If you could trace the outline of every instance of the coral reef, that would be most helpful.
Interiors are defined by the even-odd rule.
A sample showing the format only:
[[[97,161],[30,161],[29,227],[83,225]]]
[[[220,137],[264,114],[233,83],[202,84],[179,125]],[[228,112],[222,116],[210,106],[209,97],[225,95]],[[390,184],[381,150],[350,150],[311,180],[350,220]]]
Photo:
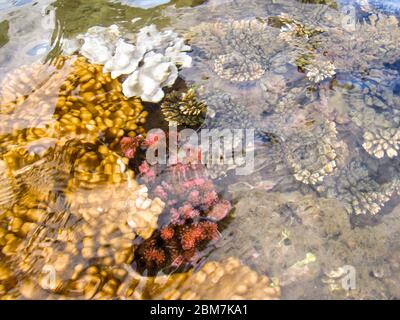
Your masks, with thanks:
[[[80,57],[72,64],[72,69],[66,80],[61,86],[55,112],[58,117],[59,127],[60,134],[69,139],[78,139],[85,142],[94,143],[98,138],[103,136],[109,142],[111,147],[119,142],[120,138],[125,134],[132,136],[144,133],[144,129],[140,126],[146,121],[147,114],[139,100],[135,98],[127,99],[122,93],[121,83],[117,80],[112,80],[110,76],[103,73],[101,65],[95,65],[89,64],[84,58]]]
[[[200,49],[205,55],[211,69],[220,77],[225,80],[232,82],[245,82],[254,81],[260,79],[266,71],[272,69],[273,59],[282,46],[279,42],[271,40],[277,38],[278,34],[277,30],[268,26],[268,24],[259,19],[252,19],[250,20],[230,21],[211,23],[203,23],[192,28],[191,32],[192,36],[192,45]]]
[[[327,60],[320,61],[320,59],[315,59],[317,60],[313,60],[304,67],[306,72],[307,78],[316,83],[318,83],[328,78],[332,78],[336,73],[335,69],[336,69],[335,65],[330,61],[325,61]]]
[[[336,73],[334,63],[323,56],[318,54],[319,45],[322,40],[319,35],[323,34],[326,31],[318,27],[315,27],[303,24],[286,14],[281,14],[277,19],[282,26],[279,37],[287,42],[293,50],[291,62],[298,67],[302,71],[306,73],[307,78],[313,82],[318,83],[328,78],[332,78]]]
[[[243,264],[235,258],[229,258],[221,262],[208,262],[198,271],[194,273],[181,285],[162,294],[170,299],[189,300],[217,300],[221,299],[236,300],[256,299],[265,300],[276,300],[280,298],[280,292],[279,287],[273,287],[267,277],[258,274]]]
[[[166,204],[163,228],[149,240],[143,243],[138,250],[139,262],[149,269],[154,268],[159,269],[172,266],[177,267],[195,262],[200,256],[203,245],[218,238],[218,222],[226,218],[232,209],[231,203],[220,198],[212,181],[208,178],[205,168],[200,164],[190,162],[185,164],[180,162],[166,167],[159,165],[150,166],[146,161],[139,168],[143,178],[150,188],[150,194],[160,198]]]
[[[161,101],[164,95],[163,87],[169,87],[174,84],[178,76],[178,70],[174,63],[161,54],[150,52],[144,58],[142,67],[137,70],[124,81],[123,86],[123,92],[128,97],[138,96],[144,101],[153,102],[155,103]]]
[[[285,114],[294,113],[298,110],[302,104],[315,100],[315,95],[309,89],[304,81],[287,82],[285,78],[281,75],[267,74],[265,78],[261,79],[260,86],[262,91],[263,103],[261,104],[262,112],[270,114],[275,113]]]
[[[234,99],[230,94],[220,91],[215,91],[203,95],[200,100],[204,101],[208,109],[207,116],[204,125],[206,128],[227,129],[258,129],[257,127],[261,124],[247,111],[245,106],[241,105],[237,102]]]
[[[393,16],[370,14],[366,22],[356,22],[350,31],[345,28],[332,28],[324,41],[320,43],[319,52],[324,54],[332,60],[338,72],[348,72],[357,77],[367,77],[372,70],[385,63],[392,63],[397,60],[399,56],[399,52],[397,44],[400,39],[400,30],[398,27],[398,19]]]
[[[326,176],[332,174],[337,167],[343,160],[341,158],[345,157],[347,151],[346,144],[338,139],[335,123],[327,120],[306,122],[305,130],[301,130],[288,138],[285,144],[286,157],[289,164],[292,167],[295,179],[306,184],[318,184],[322,182]]]
[[[96,26],[89,28],[86,34],[77,36],[77,42],[84,42],[80,48],[80,53],[88,59],[90,63],[95,64],[104,64],[112,58],[113,54],[116,49],[115,42],[119,39],[120,35],[119,29],[117,25],[112,25],[108,28]],[[66,51],[67,54],[71,54],[76,51],[79,44],[76,44],[75,50],[71,49]]]
[[[119,142],[120,138],[127,133],[132,137],[145,132],[141,125],[145,122],[147,115],[138,99],[126,99],[121,92],[121,83],[102,73],[100,66],[89,64],[84,58],[80,57],[73,62],[66,63],[65,57],[58,59],[51,65],[36,64],[22,67],[6,76],[0,95],[0,104],[2,112],[2,121],[0,140],[0,146],[4,154],[3,158],[11,157],[19,162],[23,161],[28,164],[38,159],[39,149],[46,149],[46,145],[54,143],[55,138],[61,144],[70,139],[79,139],[85,142],[96,143],[97,139],[102,139],[112,146]],[[24,164],[16,165],[16,161],[10,160],[10,169],[20,169]],[[12,157],[19,152],[20,156]]]
[[[5,76],[1,83],[0,96],[0,110],[2,123],[0,133],[2,136],[6,134],[13,133],[17,136],[17,131],[28,128],[42,129],[54,122],[53,118],[55,101],[57,100],[57,92],[65,76],[68,69],[68,64],[64,69],[65,59],[61,57],[49,65],[38,63],[22,66],[12,71]]]
[[[68,205],[64,207],[59,198],[55,201],[38,201],[33,196],[25,198],[24,203],[17,204],[5,213],[8,226],[8,230],[3,237],[6,241],[1,243],[2,253],[11,259],[16,277],[24,280],[36,282],[44,289],[61,295],[65,289],[72,286],[78,275],[89,266],[95,265],[116,270],[122,266],[131,263],[134,257],[134,239],[138,236],[149,238],[157,226],[158,217],[163,210],[164,204],[160,199],[149,200],[146,187],[139,185],[134,181],[117,185],[88,189],[80,189],[75,192],[67,192],[65,200]],[[38,278],[34,275],[43,273],[45,268],[50,268],[55,278],[50,287],[43,287],[44,275]]]
[[[172,124],[194,126],[201,125],[204,120],[207,110],[207,106],[201,101],[197,100],[195,90],[192,88],[185,92],[174,91],[167,95],[162,103],[161,108],[165,118],[168,122]]]
[[[347,90],[343,92],[343,96],[347,105],[347,113],[349,118],[363,137],[362,147],[371,155],[379,159],[386,157],[390,158],[395,158],[398,153],[398,133],[400,121],[398,107],[398,97],[394,92],[391,81],[394,75],[379,74],[381,83],[377,84],[372,81],[365,81],[361,84],[357,82]]]
[[[373,131],[369,131],[364,133],[364,140],[363,147],[369,154],[373,155],[377,158],[382,158],[386,155],[390,158],[395,158],[398,154],[397,150],[399,150],[400,138],[400,129],[390,128],[388,129],[378,129]]]
[[[172,86],[175,82],[178,76],[178,67],[186,68],[191,66],[191,57],[185,53],[191,49],[176,33],[170,30],[159,32],[156,27],[152,25],[142,28],[136,36],[136,41],[134,45],[128,43],[120,37],[118,27],[114,25],[108,28],[98,27],[90,28],[85,35],[78,36],[78,39],[83,39],[84,43],[79,52],[84,56],[88,58],[91,63],[104,65],[103,72],[107,73],[110,72],[113,79],[115,79],[122,75],[127,76],[122,85],[122,90],[125,96],[129,98],[134,96],[139,97],[144,101],[153,102],[160,102],[164,96],[162,88]]]
[[[328,181],[326,186],[323,186],[322,190],[330,197],[335,197],[341,200],[349,214],[355,213],[356,215],[365,214],[377,215],[385,205],[397,191],[399,184],[399,178],[396,176],[391,177],[391,180],[387,181],[379,182],[372,178],[373,174],[369,171],[367,166],[363,164],[358,160],[352,160],[347,165],[337,172],[337,176],[335,179],[335,183]]]

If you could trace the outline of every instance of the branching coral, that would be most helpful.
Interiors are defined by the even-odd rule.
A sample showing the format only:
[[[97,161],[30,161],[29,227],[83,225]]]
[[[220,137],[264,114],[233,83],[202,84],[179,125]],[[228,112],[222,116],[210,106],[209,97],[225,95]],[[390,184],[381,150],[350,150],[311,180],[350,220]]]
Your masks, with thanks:
[[[400,129],[390,128],[386,129],[378,129],[373,131],[369,131],[364,133],[364,139],[363,148],[370,154],[378,158],[383,158],[386,154],[389,158],[393,158],[397,156],[400,145]]]
[[[371,177],[371,175],[367,167],[357,160],[352,161],[338,172],[335,180],[336,182],[332,185],[329,184],[324,187],[326,194],[340,199],[344,204],[348,213],[351,214],[353,213],[357,215],[362,214],[369,214],[373,215],[378,214],[385,205],[397,191],[399,181],[398,177],[393,177],[391,181],[388,181],[379,183]]]
[[[192,28],[192,44],[202,50],[205,54],[212,70],[221,78],[233,82],[245,82],[259,80],[272,66],[272,61],[275,55],[282,47],[280,43],[271,39],[276,39],[278,34],[276,29],[269,27],[267,23],[257,19],[244,20],[210,23],[203,23],[196,27]]]
[[[205,243],[218,239],[218,229],[217,222],[222,220],[228,215],[232,208],[230,201],[220,199],[213,183],[207,176],[205,170],[200,163],[178,163],[167,167],[159,165],[150,166],[146,161],[139,168],[143,178],[150,187],[150,193],[166,203],[164,222],[164,227],[148,241],[144,242],[139,249],[139,262],[147,268],[154,268],[159,269],[172,266],[178,267],[182,265],[194,263]]]
[[[344,28],[335,28],[330,31],[327,38],[321,43],[320,52],[323,53],[332,60],[338,72],[349,72],[356,76],[368,76],[371,70],[384,63],[391,63],[398,59],[399,55],[399,51],[398,44],[400,40],[400,28],[398,28],[398,19],[393,16],[371,14],[366,22],[357,22],[351,30],[347,30]]]
[[[333,62],[318,54],[318,49],[322,40],[319,35],[325,32],[323,29],[317,27],[313,27],[300,23],[286,14],[282,14],[277,18],[279,23],[283,24],[279,37],[284,40],[293,48],[294,52],[292,61],[300,70],[305,72],[308,79],[316,83],[320,82],[327,78],[331,78],[336,74]]]
[[[330,61],[323,60],[321,61],[317,59],[318,60],[313,60],[303,68],[305,67],[307,78],[316,83],[318,83],[328,78],[332,78],[336,73],[335,69],[336,69],[335,65]]]
[[[162,111],[166,120],[170,123],[174,123],[180,125],[185,125],[194,126],[202,124],[207,110],[207,106],[196,98],[196,94],[194,89],[190,89],[185,92],[174,91],[166,96],[161,106]]]
[[[307,184],[317,184],[322,182],[325,176],[332,174],[338,165],[341,157],[345,156],[346,150],[346,145],[337,138],[337,133],[335,123],[326,120],[311,122],[306,130],[298,132],[291,136],[286,143],[286,148],[287,160],[294,172],[294,176],[297,180]]]

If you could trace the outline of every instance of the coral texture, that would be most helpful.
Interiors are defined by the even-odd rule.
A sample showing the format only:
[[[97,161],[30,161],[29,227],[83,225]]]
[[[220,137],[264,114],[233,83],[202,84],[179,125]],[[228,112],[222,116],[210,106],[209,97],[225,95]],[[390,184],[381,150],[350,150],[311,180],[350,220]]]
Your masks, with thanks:
[[[205,115],[207,111],[207,106],[201,101],[197,100],[196,95],[194,89],[190,89],[185,92],[174,91],[166,96],[161,106],[162,111],[166,120],[170,123],[174,124],[194,126],[199,125],[204,121]]]
[[[320,121],[312,121],[304,131],[301,130],[288,138],[285,147],[287,155],[287,161],[293,170],[295,179],[306,184],[314,184],[321,183],[326,175],[332,174],[340,161],[340,157],[345,156],[346,150],[346,145],[337,138],[336,123],[326,120]]]
[[[155,103],[161,101],[164,95],[162,88],[172,86],[175,82],[178,76],[178,67],[185,68],[190,67],[191,63],[191,57],[186,53],[191,49],[176,33],[170,30],[159,32],[154,25],[143,27],[136,36],[136,41],[134,45],[127,42],[120,37],[118,27],[114,25],[108,28],[98,27],[90,28],[86,34],[78,37],[78,39],[83,39],[84,43],[79,52],[84,56],[88,58],[91,63],[104,65],[103,72],[107,73],[110,72],[113,79],[126,75],[127,77],[123,83],[122,89],[125,96],[129,98],[134,96],[139,97],[144,101],[153,102]]]
[[[281,46],[278,41],[272,41],[278,34],[276,29],[269,27],[267,23],[257,19],[232,21],[210,23],[204,23],[192,28],[191,32],[193,33],[192,44],[202,50],[205,54],[212,70],[220,77],[225,80],[233,82],[245,82],[258,80],[263,76],[265,72],[271,68],[272,61],[276,53],[280,50]]]
[[[221,299],[236,300],[244,300],[248,299],[263,300],[276,300],[280,298],[280,289],[271,285],[268,277],[260,275],[248,267],[243,265],[237,258],[229,258],[221,262],[208,262],[198,271],[194,273],[181,285],[162,294],[169,299],[192,300],[217,300]]]

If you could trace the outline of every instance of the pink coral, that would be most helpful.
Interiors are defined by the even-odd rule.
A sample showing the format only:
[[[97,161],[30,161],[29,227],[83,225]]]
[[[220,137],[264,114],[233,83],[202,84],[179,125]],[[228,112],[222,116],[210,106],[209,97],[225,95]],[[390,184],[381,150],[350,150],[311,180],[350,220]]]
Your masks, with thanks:
[[[130,137],[123,137],[120,141],[120,146],[123,153],[126,158],[132,159],[135,157],[137,150],[140,146],[143,140],[143,136],[140,135],[134,138]]]
[[[213,207],[207,216],[210,218],[211,218],[216,221],[220,221],[224,219],[229,213],[232,209],[232,206],[230,202],[226,200],[222,200],[215,205]]]
[[[187,203],[186,203],[181,207],[178,210],[180,214],[184,219],[193,219],[199,216],[200,214],[200,212],[199,211],[194,209],[191,204]]]
[[[139,167],[139,170],[142,175],[146,181],[146,182],[150,182],[154,180],[156,176],[156,174],[153,168],[151,168],[147,162],[148,161],[144,161]]]

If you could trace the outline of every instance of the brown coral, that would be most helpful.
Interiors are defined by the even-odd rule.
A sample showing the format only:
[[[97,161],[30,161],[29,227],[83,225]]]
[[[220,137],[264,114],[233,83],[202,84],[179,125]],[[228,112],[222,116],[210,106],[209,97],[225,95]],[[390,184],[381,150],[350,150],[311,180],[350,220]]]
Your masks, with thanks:
[[[162,111],[166,120],[171,123],[175,123],[179,125],[186,125],[193,126],[200,125],[204,120],[207,107],[203,102],[197,100],[196,95],[194,89],[190,89],[185,92],[174,91],[166,96],[161,106]]]
[[[268,300],[275,300],[280,298],[280,291],[279,287],[274,287],[266,276],[259,275],[248,267],[243,265],[237,258],[229,258],[222,262],[209,262],[202,267],[198,272],[195,272],[179,287],[163,293],[163,298],[171,299],[192,300],[239,300],[253,299]]]

